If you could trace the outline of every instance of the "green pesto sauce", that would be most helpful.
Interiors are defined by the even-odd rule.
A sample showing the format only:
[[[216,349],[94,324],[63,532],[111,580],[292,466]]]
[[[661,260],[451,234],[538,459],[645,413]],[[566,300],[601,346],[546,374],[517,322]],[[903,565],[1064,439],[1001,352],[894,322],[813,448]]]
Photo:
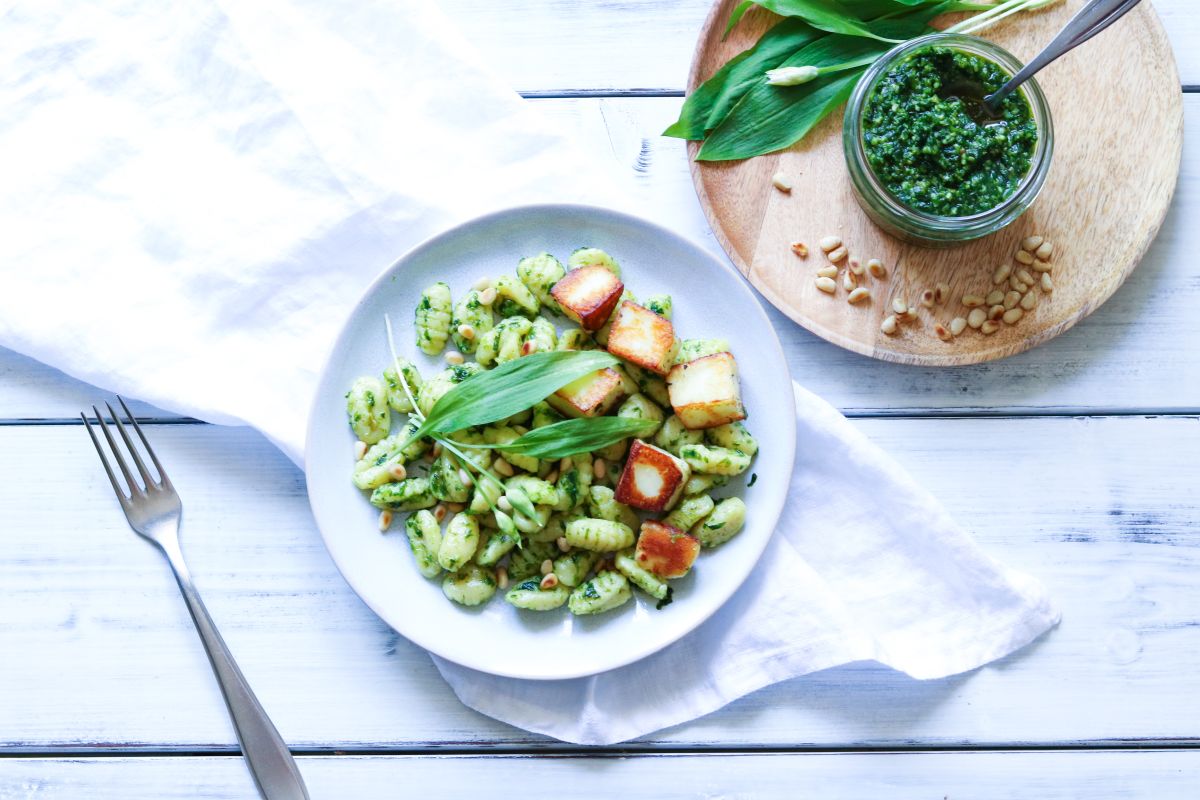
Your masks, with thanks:
[[[895,65],[879,79],[863,111],[863,142],[868,164],[887,191],[907,207],[933,215],[959,217],[989,211],[1014,194],[1029,171],[1038,133],[1029,103],[1021,91],[1014,92],[1003,102],[999,121],[981,126],[971,119],[955,91],[965,86],[979,86],[983,96],[998,89],[1010,76],[1001,66],[980,56],[946,47],[932,47],[920,50]]]

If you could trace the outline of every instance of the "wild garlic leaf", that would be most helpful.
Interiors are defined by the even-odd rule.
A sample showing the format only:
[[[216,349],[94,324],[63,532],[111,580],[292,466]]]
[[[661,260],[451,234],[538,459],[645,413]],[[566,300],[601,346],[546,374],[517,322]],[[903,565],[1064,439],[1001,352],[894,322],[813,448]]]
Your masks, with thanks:
[[[848,8],[835,0],[757,0],[759,5],[781,16],[802,18],[814,27],[832,33],[896,43],[903,40],[886,36],[876,28],[874,23],[860,19]]]
[[[723,42],[749,9],[756,5],[755,0],[742,0],[734,9],[731,13],[725,29],[722,35]]]
[[[492,449],[518,453],[548,460],[556,459],[601,449],[627,438],[643,436],[651,432],[658,423],[651,420],[619,417],[587,417],[567,420],[537,428],[506,444],[492,445]]]
[[[754,46],[730,60],[692,93],[684,103],[677,120],[662,135],[692,140],[702,140],[710,130],[716,128],[734,106],[748,90],[762,82],[766,70],[780,66],[788,57],[825,34],[798,18],[790,18],[780,22],[767,31]]]
[[[439,399],[412,438],[435,434],[448,434],[465,428],[501,420],[528,409],[571,381],[617,363],[618,359],[604,351],[559,351],[536,353],[510,361],[492,370],[475,375],[458,384]]]

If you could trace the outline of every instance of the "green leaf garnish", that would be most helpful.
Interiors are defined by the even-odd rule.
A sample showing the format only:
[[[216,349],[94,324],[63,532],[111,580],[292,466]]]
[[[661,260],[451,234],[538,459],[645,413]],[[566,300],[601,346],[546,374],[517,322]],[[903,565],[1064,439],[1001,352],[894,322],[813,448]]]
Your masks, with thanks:
[[[559,351],[532,354],[506,363],[492,370],[478,374],[458,384],[439,399],[412,438],[428,435],[452,433],[466,428],[498,421],[524,411],[575,379],[619,363],[617,358],[603,351]]]
[[[571,419],[537,428],[508,443],[488,446],[492,449],[518,453],[548,460],[557,459],[604,448],[627,438],[643,436],[653,430],[658,423],[652,420],[620,417],[595,417]]]

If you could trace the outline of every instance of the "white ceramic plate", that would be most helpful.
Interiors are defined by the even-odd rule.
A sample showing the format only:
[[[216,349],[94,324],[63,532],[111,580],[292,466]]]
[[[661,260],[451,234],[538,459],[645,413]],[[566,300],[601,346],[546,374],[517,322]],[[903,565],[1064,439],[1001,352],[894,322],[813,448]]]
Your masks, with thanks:
[[[449,660],[487,673],[529,679],[562,679],[604,672],[647,656],[682,637],[714,613],[744,581],[763,552],[783,506],[793,464],[795,431],[793,394],[783,351],[763,309],[739,275],[696,245],[660,227],[618,212],[579,206],[547,205],[516,208],[479,218],[437,236],[412,250],[378,278],[359,302],[338,339],[320,382],[309,427],[306,460],[309,500],[326,545],[343,576],[364,601],[394,629],[417,644]],[[399,519],[387,535],[377,531],[377,512],[351,483],[354,436],[346,422],[344,394],[357,375],[380,374],[389,361],[383,317],[391,314],[400,355],[412,358],[427,377],[445,366],[416,350],[411,321],[422,288],[438,279],[448,282],[455,298],[481,277],[513,272],[519,258],[547,250],[564,261],[577,246],[602,247],[619,261],[627,287],[638,297],[667,292],[674,297],[674,323],[681,338],[725,337],[739,363],[748,426],[761,445],[751,470],[717,493],[743,495],[748,505],[746,529],[729,543],[702,553],[690,575],[673,583],[675,601],[659,612],[644,594],[612,613],[576,619],[564,608],[550,612],[523,612],[506,603],[500,593],[484,606],[472,610],[449,602],[442,594],[440,580],[426,580],[417,572]],[[744,488],[752,472],[759,476],[752,488]]]

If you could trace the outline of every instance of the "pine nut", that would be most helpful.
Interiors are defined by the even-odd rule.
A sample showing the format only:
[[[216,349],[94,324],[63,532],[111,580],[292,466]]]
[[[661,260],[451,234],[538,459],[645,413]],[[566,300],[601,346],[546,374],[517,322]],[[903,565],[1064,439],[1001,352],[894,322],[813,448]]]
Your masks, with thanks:
[[[559,477],[559,473],[558,470],[554,469],[547,473],[544,479],[547,483],[556,484]]]
[[[1023,296],[1020,302],[1019,307],[1027,311],[1034,309],[1038,303],[1038,295],[1036,289],[1031,289]]]
[[[997,289],[988,294],[985,300],[985,304],[989,306],[1000,304],[1003,302],[1005,291]]]
[[[816,279],[816,287],[821,291],[831,294],[836,293],[837,285],[832,277],[822,276]]]
[[[924,290],[920,297],[920,304],[927,308],[932,308],[934,304],[935,295],[932,290]]]
[[[818,277],[833,278],[837,276],[839,270],[837,266],[833,265],[827,265],[818,269],[816,273]]]
[[[1046,241],[1036,248],[1035,255],[1042,260],[1048,260],[1052,254],[1053,250],[1053,246],[1051,242]]]
[[[843,276],[842,286],[848,292],[852,292],[857,286],[857,281],[851,272],[847,271]]]
[[[549,590],[554,588],[558,585],[559,581],[556,575],[552,573],[549,573],[544,576],[539,585],[542,590]]]
[[[848,260],[848,268],[853,275],[858,276],[862,276],[865,272],[861,259],[852,256]]]
[[[870,290],[864,287],[859,287],[850,292],[847,301],[852,304],[856,304],[864,300],[870,299]]]
[[[565,537],[560,537],[556,540],[556,544],[559,550],[564,553],[569,552],[571,548],[571,546]]]
[[[892,309],[898,314],[904,314],[907,312],[908,308],[906,301],[902,298],[897,297],[892,300]]]
[[[461,337],[467,340],[474,340],[476,333],[474,327],[468,324],[460,324],[457,329],[458,332]]]
[[[1022,293],[1028,289],[1028,285],[1022,281],[1015,275],[1011,277],[1010,276],[1009,285],[1012,290]]]
[[[939,323],[934,326],[934,331],[938,338],[945,342],[949,342],[953,340],[953,337],[950,332],[941,324]]]
[[[502,495],[496,500],[496,506],[501,510],[505,512],[510,512],[513,510],[513,506],[506,496]]]
[[[919,315],[916,307],[909,307],[909,309],[903,314],[896,316],[899,323],[909,323],[919,321]]]
[[[807,258],[809,251],[806,245],[800,241],[796,241],[791,244],[791,248],[793,253],[802,258]]]
[[[972,309],[967,318],[967,324],[973,329],[979,329],[983,323],[987,318],[987,312],[981,308],[975,308],[977,309]]]
[[[431,457],[435,460],[441,456],[443,448],[440,442],[436,442],[431,450]]]
[[[473,485],[474,481],[470,473],[465,470],[460,468],[458,474],[460,481],[465,487],[470,487]]]
[[[1054,285],[1049,273],[1042,273],[1040,284],[1043,292],[1050,293],[1054,292]]]
[[[463,354],[455,350],[450,350],[445,353],[444,358],[447,363],[453,365],[460,365],[464,363],[464,358]]]
[[[604,459],[598,457],[593,463],[593,473],[594,477],[598,478],[607,474],[607,465]]]
[[[867,269],[870,275],[875,278],[881,280],[887,277],[887,269],[879,259],[870,259],[867,263]]]
[[[841,246],[842,242],[841,238],[837,236],[826,236],[820,240],[819,245],[822,250],[827,253],[832,251]]]
[[[776,189],[785,193],[790,193],[793,187],[789,178],[784,172],[776,172],[772,179],[772,182]]]
[[[572,457],[568,456],[561,459],[559,468],[561,472],[565,472],[570,470],[573,465],[573,461]]]
[[[847,250],[843,245],[827,253],[827,257],[832,263],[837,263],[846,258],[848,254]]]
[[[959,335],[967,328],[967,320],[962,317],[956,317],[951,320],[949,327],[950,332],[954,337]],[[977,311],[981,311],[981,309],[974,309]]]
[[[492,278],[485,276],[480,278],[474,283],[472,288],[478,291],[482,292],[492,287]]]
[[[1015,255],[1015,260],[1023,265],[1027,265],[1032,264],[1035,259],[1031,253],[1024,250],[1019,250]]]
[[[361,441],[356,441],[354,445],[354,457],[357,462],[366,456],[365,455],[368,449],[368,445]]]
[[[1006,311],[1012,309],[1017,306],[1021,298],[1021,294],[1014,290],[1008,292],[1005,296],[1004,302],[1003,304]]]
[[[1032,268],[1035,272],[1042,273],[1047,273],[1052,270],[1052,266],[1050,262],[1043,261],[1039,259],[1033,263]]]
[[[1011,265],[1007,264],[1003,264],[994,271],[992,279],[994,285],[998,285],[1004,283],[1008,278],[1011,273]]]
[[[545,559],[542,563],[540,567],[540,571],[542,575],[547,575],[553,573],[553,562],[549,559]]]
[[[1024,239],[1021,244],[1022,249],[1031,252],[1035,250],[1043,243],[1044,239],[1042,236],[1034,235]]]
[[[393,511],[385,509],[380,512],[378,522],[379,531],[386,531],[391,526],[393,519]]]
[[[1006,310],[1004,306],[999,304],[990,307],[988,311],[988,319],[994,321],[1000,319]]]
[[[1007,324],[1012,325],[1021,319],[1024,314],[1024,310],[1019,307],[1006,311],[1002,319]]]
[[[443,521],[447,514],[447,510],[445,506],[439,503],[434,509],[433,514],[436,520],[439,522]]]
[[[538,344],[531,340],[523,342],[521,349],[522,355],[529,355],[538,351]]]
[[[506,568],[502,567],[498,567],[496,570],[496,578],[497,586],[501,591],[507,588],[509,582]]]
[[[388,475],[396,481],[400,481],[405,479],[408,474],[404,465],[400,463],[394,463],[388,469]]]
[[[466,506],[462,503],[446,503],[446,508],[448,512],[456,514],[461,513],[465,510]]]
[[[502,458],[497,457],[493,464],[493,468],[496,472],[505,477],[512,477],[515,473],[514,469],[511,464]]]
[[[897,321],[895,315],[889,315],[881,322],[881,332],[887,335],[894,335],[897,331]]]
[[[941,282],[935,285],[934,296],[935,302],[940,305],[945,303],[949,296],[950,287],[947,283]]]
[[[493,304],[497,296],[496,290],[490,286],[489,287],[481,291],[479,299],[482,304],[487,305]]]
[[[983,323],[980,329],[984,335],[990,335],[996,332],[1000,326],[995,320],[988,320]]]
[[[1017,271],[1017,276],[1021,282],[1032,286],[1035,282],[1033,277],[1028,270],[1022,268]]]
[[[985,298],[978,295],[969,294],[963,296],[961,301],[963,306],[970,308],[974,308],[983,306],[985,302]]]

